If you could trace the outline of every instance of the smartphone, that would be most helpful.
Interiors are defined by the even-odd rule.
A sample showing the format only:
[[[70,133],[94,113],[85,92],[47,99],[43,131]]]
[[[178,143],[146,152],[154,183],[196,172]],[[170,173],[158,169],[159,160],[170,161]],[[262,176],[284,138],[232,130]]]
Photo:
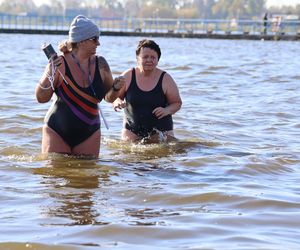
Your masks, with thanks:
[[[51,44],[44,44],[42,47],[42,49],[49,60],[54,54],[56,54],[56,52],[55,51]],[[55,57],[52,59],[56,59],[56,56]]]

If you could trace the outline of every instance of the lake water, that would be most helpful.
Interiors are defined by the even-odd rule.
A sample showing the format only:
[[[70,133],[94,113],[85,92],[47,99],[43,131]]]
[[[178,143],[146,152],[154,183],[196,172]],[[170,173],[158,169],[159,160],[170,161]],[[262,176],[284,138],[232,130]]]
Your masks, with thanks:
[[[132,145],[123,143],[119,140],[123,114],[114,112],[111,105],[103,102],[101,106],[110,127],[108,131],[102,124],[102,142],[99,160],[86,160],[63,156],[46,157],[40,154],[41,130],[44,116],[50,104],[38,104],[35,99],[34,90],[46,63],[46,58],[40,48],[43,42],[50,42],[55,46],[64,36],[8,34],[0,34],[1,53],[0,144],[0,249],[68,249],[279,249],[300,249],[300,97],[299,42],[155,38],[162,48],[162,57],[159,66],[169,72],[177,82],[183,101],[182,109],[174,116],[175,132],[180,141],[174,144]],[[135,64],[135,48],[140,37],[101,37],[98,53],[106,58],[115,76]]]

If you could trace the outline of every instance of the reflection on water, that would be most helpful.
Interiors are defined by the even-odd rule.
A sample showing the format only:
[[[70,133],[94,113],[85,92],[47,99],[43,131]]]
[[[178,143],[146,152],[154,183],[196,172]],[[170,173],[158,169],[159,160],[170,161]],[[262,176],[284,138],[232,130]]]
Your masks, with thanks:
[[[109,184],[109,169],[99,169],[96,161],[90,160],[82,160],[70,157],[55,156],[46,162],[45,166],[33,169],[33,173],[43,176],[41,184],[48,190],[47,195],[52,201],[52,206],[45,207],[42,213],[57,219],[52,225],[70,225],[107,224],[107,222],[98,222],[97,219],[101,214],[97,207],[97,202],[105,203],[106,197],[105,197],[100,201],[95,199],[95,192],[102,186]],[[72,221],[70,222],[58,221],[57,218],[66,218]]]

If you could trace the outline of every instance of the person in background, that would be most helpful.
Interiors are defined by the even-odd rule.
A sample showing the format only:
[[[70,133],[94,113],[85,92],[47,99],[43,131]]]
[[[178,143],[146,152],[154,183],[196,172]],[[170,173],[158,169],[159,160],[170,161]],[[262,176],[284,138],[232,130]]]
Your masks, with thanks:
[[[263,34],[266,35],[267,33],[268,19],[268,13],[265,13],[263,20]]]
[[[144,39],[139,42],[136,49],[137,67],[126,70],[122,75],[125,77],[126,84],[120,90],[120,97],[114,101],[113,106],[116,111],[124,108],[124,120],[121,138],[126,141],[135,142],[147,139],[151,142],[166,141],[174,140],[173,124],[172,115],[176,113],[181,108],[182,102],[178,88],[172,77],[166,72],[157,67],[161,54],[160,46],[152,40]]]
[[[96,55],[96,49],[100,44],[99,39],[100,31],[96,24],[85,16],[79,15],[74,18],[70,26],[68,40],[64,41],[59,44],[59,49],[63,54],[59,56],[55,55],[51,57],[40,80],[35,89],[36,98],[39,103],[45,103],[51,100],[54,93],[57,99],[49,109],[45,119],[45,123],[42,130],[42,153],[59,153],[84,156],[98,157],[100,149],[100,142],[101,136],[98,104],[104,99],[108,102],[112,102],[120,95],[120,90],[125,83],[124,79],[119,77],[113,80],[112,74],[109,66],[105,58]]]

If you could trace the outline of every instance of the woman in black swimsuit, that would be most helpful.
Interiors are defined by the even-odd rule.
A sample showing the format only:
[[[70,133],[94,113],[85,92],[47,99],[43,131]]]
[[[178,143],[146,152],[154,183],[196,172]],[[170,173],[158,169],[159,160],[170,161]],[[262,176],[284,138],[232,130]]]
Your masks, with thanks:
[[[124,124],[122,132],[122,139],[129,141],[138,141],[147,138],[147,139],[156,138],[160,135],[159,139],[164,141],[174,139],[173,124],[172,115],[180,109],[182,104],[181,98],[176,84],[171,76],[157,67],[161,54],[159,46],[152,40],[145,39],[140,41],[136,50],[137,63],[137,67],[129,69],[123,73],[126,83],[120,91],[120,96],[113,104],[115,110],[124,108]]]
[[[89,19],[81,15],[74,18],[70,27],[68,40],[63,42],[58,46],[63,55],[51,58],[36,88],[36,97],[39,103],[44,103],[49,101],[55,92],[56,99],[54,103],[50,108],[45,118],[45,125],[43,126],[42,153],[48,153],[52,152],[76,155],[85,155],[94,157],[98,157],[100,149],[100,142],[101,136],[98,104],[104,99],[108,102],[112,102],[120,95],[120,90],[125,83],[124,78],[116,78],[114,81],[108,64],[104,58],[96,55],[96,50],[99,45],[99,28]]]

